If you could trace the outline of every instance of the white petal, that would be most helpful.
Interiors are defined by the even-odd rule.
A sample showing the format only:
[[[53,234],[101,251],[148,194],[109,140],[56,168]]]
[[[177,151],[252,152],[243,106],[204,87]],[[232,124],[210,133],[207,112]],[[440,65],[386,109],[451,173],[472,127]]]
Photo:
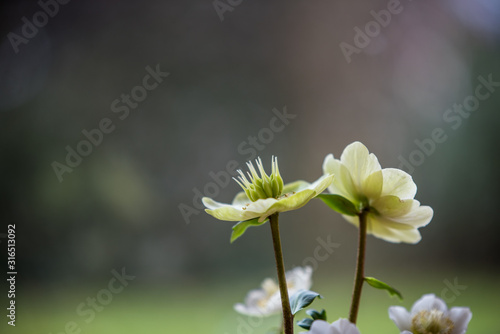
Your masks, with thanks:
[[[333,155],[329,154],[325,159],[323,166],[323,170],[324,174],[333,174],[334,176],[333,180],[328,188],[329,192],[333,194],[337,194],[347,198],[352,201],[356,199],[356,189],[353,183],[351,175],[349,171],[340,161],[333,158]]]
[[[423,310],[431,310],[433,309],[445,312],[447,311],[447,307],[445,302],[441,299],[437,297],[433,294],[426,294],[414,303],[414,304],[411,311],[411,315],[413,316],[419,312]]]
[[[310,189],[315,191],[317,196],[318,195],[324,191],[328,186],[330,186],[334,178],[334,174],[327,174],[322,176],[317,180],[308,186],[307,189]]]
[[[382,192],[381,196],[390,195],[396,196],[402,199],[413,199],[416,193],[417,189],[416,185],[413,181],[411,176],[405,172],[401,170],[392,168],[387,168],[382,170],[383,178],[383,185]]]
[[[245,206],[247,203],[251,203],[251,201],[248,197],[244,191],[240,191],[235,197],[232,202],[232,206],[233,205]]]
[[[208,209],[213,210],[223,207],[232,206],[229,204],[221,203],[214,200],[208,197],[203,197],[202,200],[202,202]]]
[[[376,217],[369,215],[367,222],[367,232],[374,235],[376,237],[390,242],[397,243],[403,242],[413,244],[419,242],[421,238],[420,232],[415,228],[409,225],[395,223],[390,221],[384,221]]]
[[[313,270],[309,265],[305,267],[297,267],[285,273],[289,291],[295,292],[299,290],[309,290],[312,285],[312,280],[311,278]]]
[[[259,306],[259,302],[269,297],[264,290],[260,289],[250,290],[245,299],[245,304],[239,303],[234,305],[234,309],[238,312],[245,315],[256,316],[260,317],[270,315],[263,312],[263,311]]]
[[[350,172],[352,177],[355,184],[359,187],[369,175],[377,171],[382,170],[378,160],[374,154],[369,154],[368,150],[362,143],[358,142],[354,142],[346,147],[343,152],[340,159],[341,163],[346,166]]]
[[[391,306],[388,311],[389,313],[389,317],[396,325],[400,331],[406,330],[410,330],[411,328],[411,321],[409,312],[403,307],[399,306]]]
[[[398,243],[403,242],[413,244],[421,240],[420,232],[415,228],[410,225],[401,224],[388,220],[384,221],[379,217],[375,217],[372,215],[367,216],[367,233],[373,235],[378,238],[389,242]],[[351,216],[343,215],[344,219],[359,228],[359,220],[358,216]]]
[[[466,331],[469,323],[472,317],[472,314],[469,308],[465,307],[453,307],[449,312],[449,318],[454,322],[454,326],[453,330],[451,334],[464,334]]]
[[[380,170],[369,175],[362,181],[361,186],[360,192],[366,197],[370,199],[381,197],[380,196],[383,186],[383,176]]]
[[[419,202],[413,199],[412,209],[405,215],[398,217],[392,217],[391,219],[398,223],[407,224],[411,225],[415,227],[421,227],[425,226],[432,220],[433,216],[433,209],[428,206],[420,206]]]
[[[218,219],[228,221],[242,221],[260,217],[262,213],[268,211],[266,210],[278,201],[276,199],[272,199],[259,200],[255,202],[252,202],[250,206],[233,205],[221,203],[215,201],[205,196],[202,200],[203,204],[208,208],[206,212],[211,215]]]
[[[360,333],[356,326],[348,320],[346,319],[340,319],[331,324],[332,327],[336,329],[336,334],[360,334]]]
[[[300,180],[291,183],[285,184],[282,191],[282,194],[297,192],[307,188],[310,186],[310,183]]]
[[[278,202],[279,201],[273,198],[268,198],[266,199],[258,199],[257,201],[249,203],[250,205],[246,206],[246,210],[258,213],[262,213],[267,211],[271,206]]]
[[[315,320],[312,324],[311,328],[309,333],[314,334],[339,334],[329,323],[323,320]]]
[[[415,207],[412,199],[402,200],[399,197],[390,195],[386,195],[376,199],[371,202],[369,205],[376,209],[377,213],[384,217],[390,218],[403,216],[409,213],[411,209]]]

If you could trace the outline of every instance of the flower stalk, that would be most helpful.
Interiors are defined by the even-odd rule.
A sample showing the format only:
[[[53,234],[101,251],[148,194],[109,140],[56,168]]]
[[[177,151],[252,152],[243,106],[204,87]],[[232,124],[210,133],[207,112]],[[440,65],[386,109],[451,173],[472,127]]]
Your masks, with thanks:
[[[280,214],[276,213],[270,216],[269,216],[272,235],[276,264],[277,270],[278,280],[280,291],[283,315],[283,324],[284,334],[293,334],[293,317],[291,311],[286,280],[282,250],[280,238],[279,227],[279,215]]]
[[[352,295],[350,311],[349,316],[349,321],[354,324],[356,324],[362,290],[363,285],[364,281],[364,270],[366,247],[367,225],[367,215],[368,213],[365,209],[358,214],[359,222],[359,230],[358,245],[357,260],[355,276],[353,291]]]

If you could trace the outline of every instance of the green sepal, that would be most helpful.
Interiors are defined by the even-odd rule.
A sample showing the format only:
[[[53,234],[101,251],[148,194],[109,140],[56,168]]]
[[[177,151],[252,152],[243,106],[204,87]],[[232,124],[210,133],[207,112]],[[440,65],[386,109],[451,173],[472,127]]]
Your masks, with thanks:
[[[241,236],[242,236],[248,227],[253,226],[258,226],[263,224],[268,221],[266,220],[262,222],[258,222],[258,218],[238,222],[237,224],[232,227],[233,231],[231,237],[231,243],[232,243]]]
[[[339,195],[333,194],[321,194],[317,196],[319,198],[332,209],[339,213],[346,215],[353,216],[357,215],[358,211],[353,203],[344,197]]]
[[[319,293],[307,290],[300,290],[290,297],[290,302],[291,312],[293,316],[301,310],[307,307],[318,297],[318,298],[322,298]]]
[[[297,322],[297,324],[298,326],[307,330],[310,330],[310,326],[311,327],[314,320],[310,318],[305,318]]]
[[[306,311],[306,315],[307,314],[313,318],[315,320],[327,320],[326,311],[325,309],[322,309],[321,312],[318,311],[314,309],[310,309]]]
[[[400,292],[394,288],[383,282],[375,278],[371,277],[365,277],[364,280],[371,286],[378,289],[386,290],[389,294],[391,296],[397,296],[400,300],[404,300]]]

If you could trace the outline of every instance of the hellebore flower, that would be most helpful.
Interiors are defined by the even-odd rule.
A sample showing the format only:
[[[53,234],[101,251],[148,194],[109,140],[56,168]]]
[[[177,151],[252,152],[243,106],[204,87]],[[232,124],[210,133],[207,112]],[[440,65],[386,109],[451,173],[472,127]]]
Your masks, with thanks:
[[[348,319],[340,319],[330,324],[323,320],[316,320],[312,323],[310,331],[304,333],[317,334],[360,334],[360,333],[355,324],[351,323]]]
[[[245,315],[263,317],[275,314],[281,312],[282,308],[279,288],[275,281],[270,278],[266,278],[262,283],[260,289],[251,290],[246,296],[244,304],[241,303],[235,304],[234,309],[238,312]],[[312,274],[312,267],[308,266],[304,267],[297,267],[285,273],[288,293],[291,297],[295,293],[301,290],[309,290],[312,284],[311,278]]]
[[[250,172],[247,172],[248,178],[241,170],[237,170],[240,175],[235,181],[243,188],[242,192],[238,193],[231,204],[226,204],[217,202],[210,198],[205,197],[201,200],[206,207],[206,212],[219,220],[232,221],[240,221],[240,223],[234,226],[232,240],[233,241],[245,231],[247,227],[254,225],[262,225],[272,214],[298,209],[325,190],[332,183],[333,175],[324,175],[312,184],[304,181],[298,181],[284,185],[283,181],[278,168],[277,158],[273,157],[272,162],[272,173],[268,176],[264,169],[260,158],[256,160],[260,175],[256,170],[251,162],[246,163]]]
[[[414,198],[417,188],[410,175],[400,169],[388,168],[382,169],[375,155],[369,153],[368,149],[360,142],[354,142],[345,148],[339,160],[334,158],[332,154],[326,156],[323,166],[324,174],[332,174],[336,177],[328,188],[329,192],[343,197],[352,203],[354,212],[341,212],[346,220],[359,227],[358,214],[365,211],[367,222],[367,233],[390,242],[417,243],[421,238],[418,228],[427,225],[433,217],[433,210],[428,206],[422,206]]]
[[[415,302],[410,312],[400,306],[391,306],[389,309],[389,318],[394,321],[396,325],[402,333],[409,334],[462,334],[466,333],[467,328],[472,316],[470,309],[466,307],[454,307],[448,310],[446,304],[442,299],[438,298],[433,294],[425,294],[422,298]]]

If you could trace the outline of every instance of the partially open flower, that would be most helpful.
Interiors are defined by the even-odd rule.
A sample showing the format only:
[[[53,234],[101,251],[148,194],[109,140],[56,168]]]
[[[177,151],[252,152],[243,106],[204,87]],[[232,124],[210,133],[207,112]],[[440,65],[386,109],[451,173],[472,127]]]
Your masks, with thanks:
[[[249,179],[239,170],[240,177],[237,181],[244,191],[237,194],[231,205],[217,202],[210,198],[206,197],[202,199],[203,204],[207,207],[206,212],[216,218],[221,220],[230,221],[246,221],[251,219],[258,218],[259,223],[265,222],[266,218],[275,213],[289,211],[300,208],[313,198],[325,190],[330,184],[334,175],[325,175],[311,184],[304,181],[298,181],[285,185],[280,175],[278,167],[277,158],[273,158],[272,167],[272,172],[269,177],[265,172],[260,157],[256,162],[261,175],[259,175],[251,162],[247,163],[250,172],[248,173]]]
[[[323,169],[325,174],[334,174],[335,178],[329,188],[330,193],[340,195],[353,203],[357,210],[367,212],[367,233],[390,242],[398,242],[417,243],[421,238],[418,228],[426,225],[432,220],[433,210],[428,206],[422,206],[414,198],[417,188],[410,175],[401,170],[392,168],[382,169],[375,155],[369,153],[368,149],[360,142],[354,142],[345,148],[339,160],[334,158],[332,154],[328,155],[324,160]],[[359,221],[357,216],[344,215],[344,219],[359,227]]]
[[[400,306],[393,306],[389,308],[389,318],[394,321],[396,325],[402,333],[419,334],[464,334],[472,317],[470,309],[466,307],[455,307],[448,310],[445,302],[433,294],[427,294],[414,303],[411,312]]]
[[[310,331],[304,333],[317,334],[360,334],[360,333],[356,326],[347,319],[340,319],[330,324],[326,321],[320,320],[316,320],[312,323]]]
[[[270,278],[266,278],[262,283],[260,289],[251,290],[246,296],[244,304],[239,303],[234,306],[235,310],[240,313],[245,315],[262,317],[272,315],[281,312],[282,308],[280,293],[277,283]],[[311,278],[312,274],[312,267],[307,266],[305,267],[297,267],[285,273],[286,277],[288,291],[289,297],[301,290],[309,290],[312,284]]]

